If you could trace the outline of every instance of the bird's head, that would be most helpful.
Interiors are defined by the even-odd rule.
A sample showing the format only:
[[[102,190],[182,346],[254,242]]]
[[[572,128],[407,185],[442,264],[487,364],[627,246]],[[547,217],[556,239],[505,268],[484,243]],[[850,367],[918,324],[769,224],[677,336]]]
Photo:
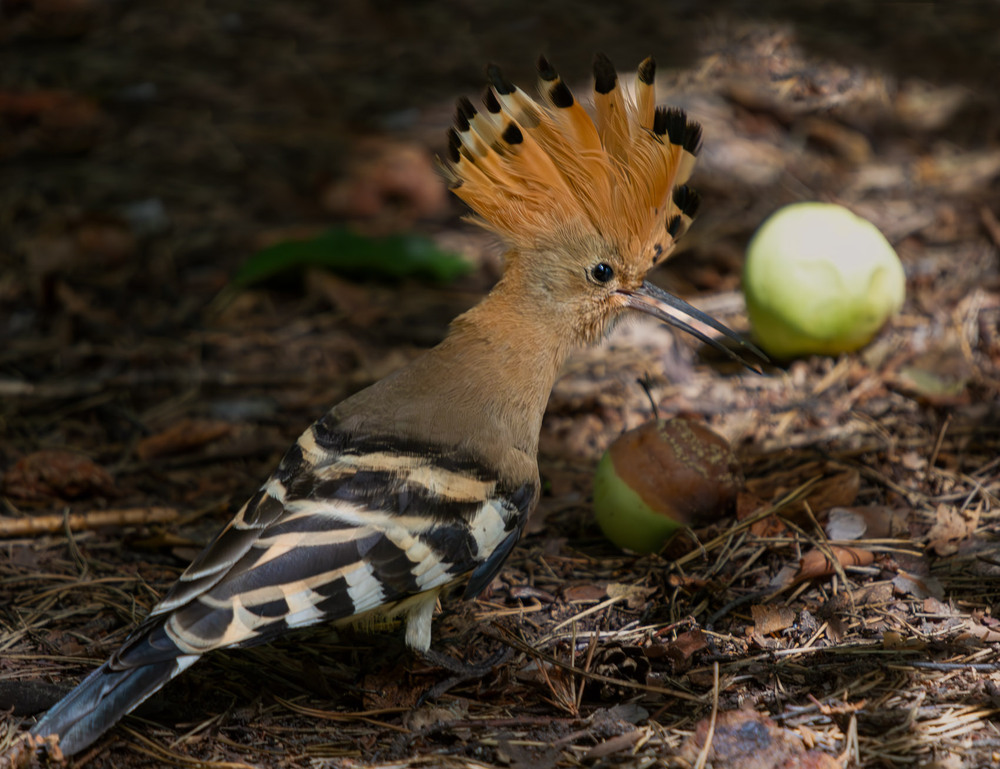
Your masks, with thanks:
[[[593,118],[580,104],[544,57],[538,62],[540,99],[536,101],[506,79],[495,65],[487,69],[491,83],[479,110],[467,99],[459,100],[454,129],[449,132],[449,161],[444,167],[452,190],[478,214],[473,220],[500,235],[509,247],[503,274],[562,332],[581,344],[598,341],[629,309],[645,313],[684,330],[738,358],[732,351],[667,311],[668,307],[701,321],[755,352],[754,348],[722,324],[645,280],[647,273],[668,256],[698,209],[699,196],[686,185],[701,142],[701,127],[681,110],[655,107],[655,65],[651,57],[640,64],[631,92],[625,91],[609,58],[598,54],[594,67]]]

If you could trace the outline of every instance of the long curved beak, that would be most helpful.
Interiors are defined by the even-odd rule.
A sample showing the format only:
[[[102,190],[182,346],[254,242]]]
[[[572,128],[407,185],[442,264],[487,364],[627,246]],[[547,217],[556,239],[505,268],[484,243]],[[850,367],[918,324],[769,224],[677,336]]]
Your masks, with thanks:
[[[678,311],[709,326],[735,342],[744,350],[751,352],[762,362],[769,362],[768,357],[760,349],[714,318],[677,297],[648,282],[643,282],[639,288],[633,291],[622,290],[618,292],[627,298],[627,307],[642,312],[688,333],[725,354],[734,360],[757,373],[763,373],[759,367],[716,339],[708,336],[676,316],[665,311],[661,305],[665,305]]]

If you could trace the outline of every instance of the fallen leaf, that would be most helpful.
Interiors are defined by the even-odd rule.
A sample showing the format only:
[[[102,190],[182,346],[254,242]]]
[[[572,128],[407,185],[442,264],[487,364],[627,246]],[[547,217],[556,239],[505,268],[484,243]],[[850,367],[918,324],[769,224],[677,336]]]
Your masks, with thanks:
[[[913,596],[919,599],[926,599],[930,598],[939,599],[944,597],[945,592],[941,583],[938,579],[930,576],[921,577],[899,569],[898,575],[892,580],[893,588],[899,593]]]
[[[511,599],[530,600],[537,600],[543,603],[550,604],[556,602],[556,597],[548,591],[540,588],[529,585],[513,585],[508,590],[508,594]]]
[[[608,592],[605,586],[593,584],[587,584],[583,585],[576,585],[567,587],[562,590],[564,600],[570,603],[588,603],[601,601],[608,597]]]
[[[756,604],[751,606],[751,612],[754,622],[754,632],[761,635],[769,635],[780,631],[793,625],[795,621],[796,612],[788,607],[782,606],[760,605]]]
[[[970,95],[967,89],[957,85],[942,85],[931,83],[919,78],[907,78],[900,86],[892,101],[892,108],[897,119],[910,130],[933,131],[943,129],[968,102]]]
[[[594,760],[607,757],[615,753],[630,749],[643,737],[644,733],[642,730],[632,730],[632,731],[621,734],[598,743],[588,750],[582,757],[582,761]]]
[[[767,506],[768,502],[755,494],[742,490],[737,494],[736,511],[736,517],[738,521],[742,521]]]
[[[139,458],[145,460],[189,452],[227,435],[232,431],[233,427],[230,423],[218,420],[192,419],[184,419],[159,433],[148,437],[139,442],[136,451]]]
[[[689,658],[696,652],[708,647],[708,642],[704,633],[700,629],[696,628],[680,634],[671,646],[683,654],[685,659]]]
[[[649,596],[656,592],[656,588],[645,587],[621,583],[609,583],[606,589],[609,598],[624,598],[627,607],[634,610],[639,609],[644,607]]]
[[[712,584],[711,581],[700,576],[672,574],[667,579],[668,585],[673,588],[681,588],[689,591],[700,590]]]
[[[954,369],[940,370],[925,369],[914,366],[905,366],[900,368],[896,383],[899,388],[921,399],[925,402],[941,406],[960,405],[968,402],[968,397],[963,397],[969,380],[969,376],[963,376],[961,370],[957,374]]]
[[[54,90],[18,91],[0,91],[0,159],[35,153],[54,154],[75,153],[90,149],[96,142],[105,117],[95,101],[66,91]]]
[[[802,504],[808,504],[814,513],[819,513],[836,506],[844,506],[851,505],[857,497],[860,487],[860,475],[858,471],[853,469],[848,469],[823,479],[810,489]]]
[[[937,187],[952,195],[960,195],[987,185],[1000,174],[1000,150],[991,148],[982,150],[960,152],[942,151],[919,158],[913,167],[914,180],[917,184],[932,187]]]
[[[971,637],[990,644],[1000,642],[1000,631],[994,630],[977,623],[970,623],[964,633],[960,634],[957,640],[962,640],[965,638]]]
[[[751,524],[750,531],[755,537],[766,539],[780,537],[787,532],[788,527],[779,515],[772,514],[758,520]]]
[[[954,609],[949,605],[944,603],[939,599],[935,597],[926,597],[923,602],[923,612],[932,615],[939,615],[947,617],[953,617],[956,613]]]
[[[835,645],[840,643],[849,633],[849,626],[843,619],[836,617],[831,617],[826,620],[827,624],[826,637],[831,643]]]
[[[936,513],[936,521],[928,533],[929,546],[940,556],[951,555],[958,551],[959,545],[974,532],[978,525],[979,519],[979,508],[970,508],[960,511],[952,506],[943,503],[938,506]]]
[[[821,608],[819,615],[828,621],[841,614],[851,617],[855,615],[858,609],[869,606],[884,607],[893,599],[893,589],[890,581],[881,581],[865,584],[853,590],[843,590],[828,598]]]
[[[298,274],[309,268],[328,269],[348,277],[381,280],[401,280],[412,276],[448,283],[469,272],[472,266],[460,256],[442,249],[432,239],[416,234],[399,234],[382,237],[365,237],[345,227],[336,227],[309,238],[285,241],[264,248],[247,259],[232,280],[234,287],[245,288],[266,281]]]
[[[2,487],[5,494],[20,500],[35,502],[88,498],[96,496],[117,497],[119,493],[109,473],[84,455],[62,449],[46,449],[29,454],[18,461],[4,476]]]
[[[645,648],[645,654],[651,659],[658,659],[665,658],[669,660],[674,674],[685,672],[690,667],[694,653],[708,647],[708,642],[703,632],[696,628],[680,634],[675,640],[664,643],[655,643]]]
[[[85,320],[95,325],[105,325],[112,328],[118,321],[118,317],[115,312],[100,302],[89,292],[76,290],[66,281],[58,280],[53,283],[53,297],[58,306],[68,314]]]

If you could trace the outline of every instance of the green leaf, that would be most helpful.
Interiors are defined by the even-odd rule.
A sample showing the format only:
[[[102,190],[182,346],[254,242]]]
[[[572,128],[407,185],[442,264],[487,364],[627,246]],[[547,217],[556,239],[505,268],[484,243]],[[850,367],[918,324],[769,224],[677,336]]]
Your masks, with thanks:
[[[441,250],[429,238],[411,234],[374,238],[364,237],[344,228],[334,228],[309,240],[281,242],[257,252],[246,262],[234,277],[233,283],[239,287],[245,287],[294,272],[298,273],[310,267],[321,267],[341,275],[354,278],[397,279],[416,277],[447,283],[470,271],[471,265],[454,253]]]

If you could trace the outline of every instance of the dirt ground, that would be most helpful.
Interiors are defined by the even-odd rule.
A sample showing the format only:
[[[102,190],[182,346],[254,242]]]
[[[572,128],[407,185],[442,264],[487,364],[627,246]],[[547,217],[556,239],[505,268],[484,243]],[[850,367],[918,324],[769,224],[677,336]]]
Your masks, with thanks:
[[[1000,3],[609,3],[415,2],[396,12],[381,4],[292,1],[272,4],[96,0],[3,0],[0,9],[0,754],[38,714],[109,655],[274,466],[287,446],[330,405],[400,366],[443,337],[449,321],[487,292],[501,270],[497,244],[467,224],[434,169],[458,96],[481,93],[487,60],[531,90],[535,57],[545,52],[579,96],[587,92],[592,54],[605,50],[624,73],[650,53],[659,60],[659,100],[682,106],[704,125],[704,148],[692,183],[704,197],[697,222],[656,281],[744,333],[749,327],[739,286],[745,246],[756,227],[781,204],[804,199],[838,202],[876,223],[899,253],[907,275],[906,305],[868,348],[836,358],[812,357],[751,373],[656,324],[634,323],[572,358],[552,395],[541,436],[542,501],[502,574],[476,603],[446,600],[435,622],[434,647],[476,661],[506,648],[508,657],[481,680],[459,681],[408,653],[396,627],[373,634],[312,629],[265,647],[211,655],[70,763],[77,766],[322,767],[992,766],[1000,752],[1000,476]],[[747,478],[734,512],[649,556],[628,555],[604,540],[591,512],[591,477],[602,452],[623,431],[651,418],[651,398],[660,415],[698,417],[733,443]],[[240,289],[232,279],[258,249],[346,224],[367,236],[418,232],[469,260],[472,270],[452,283],[337,276],[317,269]]]

